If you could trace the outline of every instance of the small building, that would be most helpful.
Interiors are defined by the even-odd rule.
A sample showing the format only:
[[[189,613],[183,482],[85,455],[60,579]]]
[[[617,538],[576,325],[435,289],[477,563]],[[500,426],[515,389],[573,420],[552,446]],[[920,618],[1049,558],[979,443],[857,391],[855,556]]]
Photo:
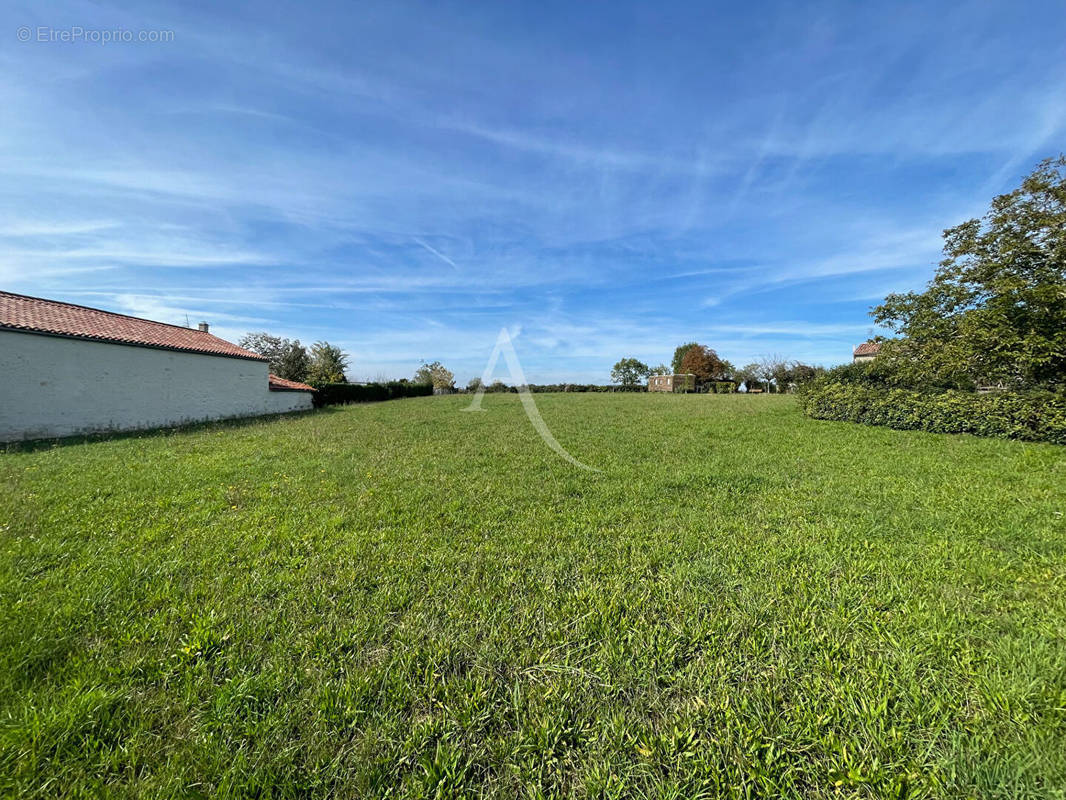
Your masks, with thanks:
[[[685,374],[657,375],[650,376],[648,382],[648,392],[670,392],[677,393],[694,392],[696,387],[696,376],[690,373]]]
[[[0,442],[172,426],[194,422],[308,410],[312,407],[313,387],[270,374],[267,359],[211,334],[207,323],[187,328],[56,301],[0,291]]]
[[[881,341],[867,341],[857,346],[853,352],[853,363],[867,362],[874,360],[880,352],[881,346]]]

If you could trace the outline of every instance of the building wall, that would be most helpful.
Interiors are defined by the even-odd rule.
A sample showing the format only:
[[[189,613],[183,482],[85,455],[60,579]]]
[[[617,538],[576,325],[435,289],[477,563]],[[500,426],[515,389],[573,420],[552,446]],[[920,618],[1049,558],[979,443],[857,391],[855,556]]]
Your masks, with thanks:
[[[868,355],[854,355],[852,360],[856,363],[859,363],[872,361],[876,359],[876,354],[872,354]]]
[[[68,436],[78,434],[171,426],[191,422],[303,410],[312,407],[309,392],[271,392],[268,388],[268,366],[265,362],[0,330],[0,441]]]
[[[648,392],[682,392],[695,390],[695,379],[693,375],[679,374],[670,375],[649,376],[648,381]]]

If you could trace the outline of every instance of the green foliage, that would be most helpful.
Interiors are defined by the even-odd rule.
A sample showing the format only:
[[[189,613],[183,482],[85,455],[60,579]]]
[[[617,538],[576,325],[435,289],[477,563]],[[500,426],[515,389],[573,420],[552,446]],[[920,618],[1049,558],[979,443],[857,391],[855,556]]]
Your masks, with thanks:
[[[470,398],[453,396],[332,408],[318,413],[0,454],[0,720],[0,797],[508,798],[1053,798],[1066,783],[1063,622],[1066,618],[1066,475],[1061,447],[823,423],[803,417],[791,396],[539,394],[537,407],[561,444],[603,473],[578,471],[544,447],[514,395],[486,396],[483,414],[462,413]]]
[[[688,345],[681,362],[679,372],[683,374],[694,374],[698,385],[722,379],[724,371],[725,362],[721,360],[713,349],[699,344]]]
[[[350,384],[346,383],[325,384],[319,387],[315,397],[315,405],[319,407],[331,405],[381,401],[411,397],[431,396],[434,388],[429,384],[420,384],[403,381],[391,381],[384,383]]]
[[[925,292],[889,295],[874,311],[876,321],[895,330],[901,338],[885,342],[878,359],[892,363],[902,383],[916,388],[929,385],[968,389],[983,385],[1000,385],[1014,389],[1047,388],[1066,382],[1066,156],[1043,161],[1016,191],[996,197],[983,220],[972,219],[945,231],[945,257]]]
[[[744,384],[746,391],[750,391],[753,389],[763,389],[764,385],[762,377],[763,370],[760,364],[756,363],[750,363],[739,369],[735,370],[734,377],[738,382]]]
[[[319,341],[312,346],[308,371],[307,383],[316,388],[335,383],[341,383],[346,380],[344,372],[348,365],[348,357],[340,348],[323,341]]]
[[[307,351],[298,340],[286,343],[281,352],[276,366],[272,370],[277,376],[290,380],[305,382],[309,373],[311,361]]]
[[[238,346],[268,358],[270,371],[282,378],[303,382],[307,380],[310,363],[310,356],[298,340],[290,340],[263,332],[249,332],[238,341]]]
[[[1066,395],[1049,393],[1024,394],[1005,392],[980,394],[950,390],[946,392],[928,393],[881,387],[860,382],[847,383],[839,380],[813,383],[802,395],[803,410],[814,418],[855,422],[904,430],[917,430],[941,433],[968,433],[976,435],[1066,444]]]
[[[631,387],[635,386],[647,378],[650,373],[650,368],[644,363],[635,358],[623,358],[614,365],[611,372],[611,379],[613,383],[620,384],[624,387]]]
[[[438,390],[454,390],[454,374],[448,370],[438,361],[429,363],[423,362],[414,375],[413,382],[417,384],[427,384]]]
[[[669,367],[664,364],[661,364],[650,368],[649,369],[648,375],[667,375],[672,374]]]
[[[671,362],[672,370],[672,374],[678,374],[682,373],[681,366],[685,356],[691,348],[700,346],[695,341],[680,345],[676,348]]]

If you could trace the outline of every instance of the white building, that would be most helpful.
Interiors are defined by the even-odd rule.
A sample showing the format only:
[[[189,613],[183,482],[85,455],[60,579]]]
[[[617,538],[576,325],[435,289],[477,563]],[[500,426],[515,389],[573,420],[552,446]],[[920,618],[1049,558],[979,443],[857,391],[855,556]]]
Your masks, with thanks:
[[[80,434],[173,426],[193,422],[307,410],[312,407],[312,387],[272,376],[266,359],[211,334],[205,322],[195,330],[66,303],[0,292],[0,441],[59,437]]]

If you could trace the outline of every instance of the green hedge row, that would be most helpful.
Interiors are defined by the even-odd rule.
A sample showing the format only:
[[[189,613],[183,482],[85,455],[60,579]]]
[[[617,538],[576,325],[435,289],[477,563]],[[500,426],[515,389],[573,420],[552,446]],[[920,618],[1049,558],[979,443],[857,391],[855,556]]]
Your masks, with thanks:
[[[968,433],[976,435],[1066,444],[1066,395],[1048,392],[1037,394],[999,393],[979,394],[956,391],[925,393],[900,389],[890,389],[834,382],[812,384],[801,394],[801,404],[809,416],[819,419],[848,421],[905,430],[919,430],[943,433]]]
[[[330,405],[380,401],[410,397],[428,396],[433,394],[432,385],[396,381],[385,383],[353,384],[340,383],[323,385],[315,392],[315,407]]]
[[[531,393],[555,393],[568,392],[591,393],[624,392],[646,392],[647,388],[645,384],[640,384],[628,387],[617,385],[577,384],[528,384],[528,388]],[[497,382],[486,387],[486,393],[518,393],[518,387]]]

